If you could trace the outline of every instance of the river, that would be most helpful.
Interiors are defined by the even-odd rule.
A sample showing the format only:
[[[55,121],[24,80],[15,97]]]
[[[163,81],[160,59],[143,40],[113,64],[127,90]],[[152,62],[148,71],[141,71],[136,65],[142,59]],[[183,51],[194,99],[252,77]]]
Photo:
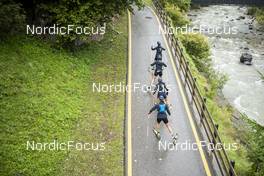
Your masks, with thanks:
[[[224,96],[232,106],[241,112],[246,114],[250,118],[256,120],[259,124],[264,125],[264,82],[260,77],[259,71],[264,73],[264,32],[252,17],[247,15],[247,7],[243,7],[232,5],[213,5],[191,10],[188,15],[191,20],[192,25],[196,28],[201,25],[204,30],[203,34],[207,35],[211,48],[211,55],[214,69],[219,72],[228,75],[228,80],[223,89],[222,92]],[[250,66],[242,64],[239,61],[240,55],[245,52],[250,52],[253,56],[253,64]],[[225,32],[221,34],[216,34],[213,29],[220,29]]]

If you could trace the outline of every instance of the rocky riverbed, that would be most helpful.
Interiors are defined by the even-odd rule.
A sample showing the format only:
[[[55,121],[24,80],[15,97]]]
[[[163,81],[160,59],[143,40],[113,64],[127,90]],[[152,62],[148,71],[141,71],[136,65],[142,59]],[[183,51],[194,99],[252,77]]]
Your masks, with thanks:
[[[254,18],[247,15],[247,7],[228,5],[213,5],[191,10],[188,15],[192,22],[193,28],[203,28],[202,33],[208,36],[211,47],[211,53],[214,69],[222,73],[227,75],[229,79],[223,88],[222,92],[226,100],[235,108],[240,112],[245,114],[250,118],[257,121],[258,124],[264,125],[264,82],[259,72],[264,73],[264,31],[262,27],[258,25]],[[239,62],[239,58],[244,53],[250,53],[253,57],[253,63],[251,66],[245,65]]]

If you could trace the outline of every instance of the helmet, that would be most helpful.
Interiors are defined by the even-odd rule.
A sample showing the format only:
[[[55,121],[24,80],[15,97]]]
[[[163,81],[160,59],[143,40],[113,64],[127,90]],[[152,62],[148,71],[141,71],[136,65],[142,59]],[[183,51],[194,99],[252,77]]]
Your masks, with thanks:
[[[159,98],[162,102],[164,100],[164,96],[161,95]]]
[[[158,80],[158,82],[162,82],[162,78],[159,77]]]
[[[157,40],[157,45],[160,46],[162,44],[158,41]]]

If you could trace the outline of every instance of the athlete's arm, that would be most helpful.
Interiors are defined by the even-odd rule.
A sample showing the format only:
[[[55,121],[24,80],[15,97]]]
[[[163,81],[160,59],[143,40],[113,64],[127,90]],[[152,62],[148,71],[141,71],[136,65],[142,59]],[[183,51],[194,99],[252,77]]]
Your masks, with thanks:
[[[169,90],[166,85],[167,84],[163,83],[164,85],[165,90],[168,91]]]
[[[167,104],[166,105],[166,110],[169,115],[171,115],[171,113]]]
[[[151,49],[154,50],[156,50],[157,47],[154,47],[154,49],[151,45]]]
[[[153,96],[155,94],[158,88],[158,84],[157,84],[154,89]]]
[[[150,65],[152,66],[156,65],[156,62],[154,62]]]
[[[154,106],[150,109],[150,110],[148,114],[151,114],[154,110],[158,109],[158,107],[160,106],[156,105]]]

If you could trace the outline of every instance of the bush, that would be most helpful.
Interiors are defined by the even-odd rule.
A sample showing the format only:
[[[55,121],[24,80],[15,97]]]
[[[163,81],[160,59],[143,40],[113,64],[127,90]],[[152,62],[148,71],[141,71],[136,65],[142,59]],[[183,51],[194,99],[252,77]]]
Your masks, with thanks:
[[[214,98],[217,94],[217,90],[221,90],[223,87],[228,78],[227,77],[227,76],[217,72],[212,68],[212,61],[210,57],[210,48],[209,44],[207,40],[203,35],[199,34],[183,34],[179,36],[182,43],[185,48],[187,53],[194,64],[196,69],[205,76],[208,81],[209,85],[208,83],[207,91],[205,92],[207,97]]]
[[[184,15],[178,7],[174,7],[172,8],[168,6],[167,5],[166,10],[173,23],[173,25],[181,27],[181,26],[185,26],[183,25],[189,24],[189,21]]]
[[[252,163],[250,176],[251,175],[254,176],[263,176],[264,174],[264,149],[263,151],[264,145],[263,141],[264,139],[264,127],[258,124],[254,121],[250,120],[244,113],[243,115],[242,113],[241,118],[248,126],[249,124],[249,129],[246,131],[245,140],[247,144],[247,149],[248,151],[247,156]]]
[[[12,1],[2,1],[4,2],[0,2],[0,38],[4,38],[3,37],[8,35],[9,34],[15,34],[19,32],[23,29],[25,22],[25,16],[24,11],[21,7],[21,4],[17,3],[15,3]]]
[[[187,53],[190,55],[194,62],[197,68],[200,72],[204,72],[208,69],[211,64],[211,59],[209,58],[210,54],[210,48],[207,39],[203,36],[199,34],[184,34],[179,36],[183,44],[186,49]]]
[[[181,10],[186,11],[190,8],[191,0],[168,0],[169,3],[175,5],[181,9]]]
[[[248,15],[255,16],[257,21],[258,21],[259,24],[264,25],[264,8],[254,7],[252,7],[248,9]]]
[[[74,25],[74,31],[78,26],[85,27],[94,28],[94,32],[90,31],[92,33],[91,35],[100,33],[100,30],[96,30],[105,25],[103,24],[111,21],[114,16],[120,15],[124,13],[126,9],[132,10],[132,5],[135,4],[140,8],[144,5],[141,0],[133,0],[129,1],[123,0],[120,1],[112,0],[107,1],[101,0],[86,1],[78,0],[73,1],[69,0],[60,0],[56,3],[57,2],[40,3],[40,6],[43,10],[47,12],[52,20],[52,22],[61,26]],[[70,44],[70,47],[78,41],[88,41],[91,37],[84,34],[79,35],[73,32],[68,35],[59,35],[57,41],[62,44],[66,46]]]

